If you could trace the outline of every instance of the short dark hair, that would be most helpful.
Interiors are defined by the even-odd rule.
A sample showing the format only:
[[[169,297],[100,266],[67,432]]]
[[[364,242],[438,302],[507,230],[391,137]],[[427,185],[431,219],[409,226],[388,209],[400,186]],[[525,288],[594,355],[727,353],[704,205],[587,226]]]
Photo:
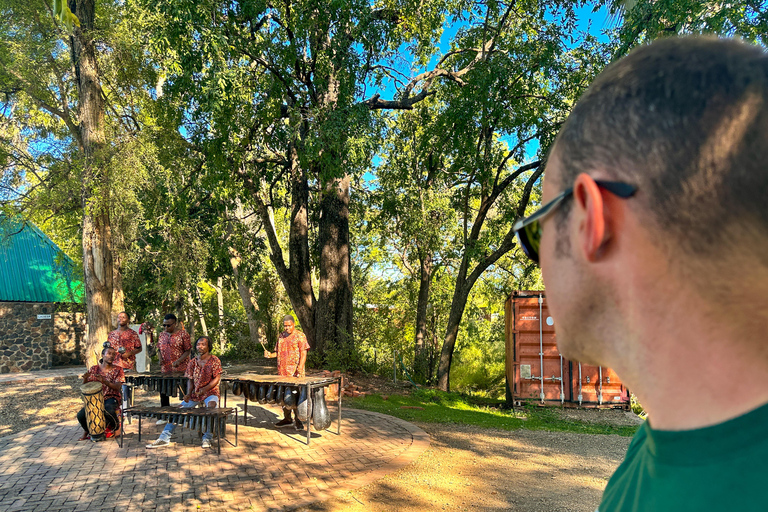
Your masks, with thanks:
[[[177,317],[172,313],[171,313],[164,315],[164,320],[172,320],[175,322],[177,321]]]
[[[282,322],[290,321],[291,323],[295,324],[295,321],[293,316],[291,315],[286,315],[282,318]]]
[[[768,56],[761,48],[738,41],[711,37],[665,38],[637,49],[602,72],[578,102],[558,135],[554,152],[561,164],[560,188],[570,187],[577,175],[601,167],[618,179],[638,185],[638,204],[649,213],[654,227],[672,234],[668,238],[687,252],[708,257],[719,255],[721,237],[760,233],[763,239],[768,238],[768,209],[764,205],[768,178]],[[564,219],[570,207],[566,204],[557,217]]]

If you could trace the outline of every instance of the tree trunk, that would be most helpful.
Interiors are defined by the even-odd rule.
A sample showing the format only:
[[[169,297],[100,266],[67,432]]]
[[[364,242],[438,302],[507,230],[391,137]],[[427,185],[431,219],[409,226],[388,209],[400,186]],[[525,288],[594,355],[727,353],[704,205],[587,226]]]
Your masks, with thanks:
[[[433,275],[432,256],[431,252],[425,251],[420,258],[420,280],[417,305],[416,324],[413,370],[414,376],[422,382],[426,382],[428,378],[428,351],[425,343],[427,332],[427,308],[429,301],[431,280]]]
[[[223,277],[219,276],[215,287],[217,297],[217,303],[219,326],[219,342],[220,354],[223,354],[226,347],[226,332],[224,314],[223,291]]]
[[[260,328],[260,324],[258,318],[258,305],[254,299],[254,295],[252,290],[242,278],[240,272],[241,256],[234,247],[229,246],[230,260],[233,272],[233,276],[236,282],[238,291],[244,308],[249,326],[249,334],[251,342],[255,346],[261,345]]]
[[[438,369],[438,381],[437,385],[440,390],[446,391],[450,391],[450,369],[454,350],[459,330],[460,324],[471,287],[465,285],[463,278],[461,284],[458,279],[457,282],[451,305],[446,332],[441,351]]]
[[[289,258],[289,266],[285,264],[282,247],[277,236],[271,209],[261,196],[259,187],[246,173],[240,173],[244,185],[251,193],[257,204],[257,210],[262,221],[270,248],[270,258],[285,289],[294,311],[311,347],[316,347],[315,312],[315,299],[311,277],[311,264],[309,256],[309,217],[308,213],[309,193],[306,171],[301,167],[295,145],[291,144],[288,151],[291,180],[291,213],[288,250]]]
[[[209,335],[202,305],[202,300],[199,289],[195,284],[195,301],[190,295],[189,300],[190,304],[192,305],[195,311],[200,322],[202,331],[204,336],[208,336]]]
[[[108,162],[104,162],[104,149],[106,142],[104,129],[105,113],[94,38],[95,0],[69,0],[68,5],[79,18],[82,27],[75,29],[72,39],[72,58],[76,73],[79,99],[79,119],[84,165],[82,194],[83,216],[83,258],[88,324],[88,338],[86,342],[87,364],[94,364],[98,359],[99,349],[111,328],[111,319],[113,287],[113,266],[111,226],[108,208],[109,202],[109,181],[107,177]]]
[[[326,184],[322,193],[318,235],[320,257],[319,280],[319,292],[316,316],[316,348],[322,357],[326,356],[332,349],[343,364],[351,361],[352,347],[352,325],[353,313],[350,251],[349,242],[349,193],[350,179],[348,175],[340,179],[335,179]]]
[[[125,297],[123,288],[122,273],[122,259],[119,255],[119,251],[115,251],[113,254],[113,283],[112,306],[111,317],[112,325],[117,326],[117,316],[125,310]]]
[[[196,325],[195,314],[189,314],[188,319],[186,330],[192,339],[194,340],[195,333],[196,329]],[[190,311],[197,312],[196,304],[189,290],[185,290],[186,297],[187,301],[187,305]]]

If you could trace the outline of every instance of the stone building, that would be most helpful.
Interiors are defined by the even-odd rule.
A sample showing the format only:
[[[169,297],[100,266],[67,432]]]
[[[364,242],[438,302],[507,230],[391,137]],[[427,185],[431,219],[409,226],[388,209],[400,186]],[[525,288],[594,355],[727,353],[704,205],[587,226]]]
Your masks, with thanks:
[[[0,373],[18,372],[47,369],[58,366],[81,364],[84,359],[82,353],[85,337],[84,290],[81,278],[77,273],[75,264],[48,237],[32,224],[13,220],[0,213]]]

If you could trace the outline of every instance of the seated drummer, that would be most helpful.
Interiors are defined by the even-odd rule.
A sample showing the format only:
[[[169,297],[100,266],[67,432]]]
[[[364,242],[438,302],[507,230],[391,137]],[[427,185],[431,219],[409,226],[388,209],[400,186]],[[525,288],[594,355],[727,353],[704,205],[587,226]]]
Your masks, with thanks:
[[[219,358],[211,354],[211,341],[209,337],[203,336],[196,341],[197,356],[189,361],[185,375],[188,379],[187,384],[187,393],[184,397],[184,401],[178,406],[182,408],[192,408],[202,403],[207,407],[214,408],[218,406],[220,396],[219,387],[220,378],[223,371]],[[147,446],[147,448],[156,448],[170,445],[170,439],[176,425],[172,423],[168,423],[157,440]],[[212,434],[209,429],[203,436],[202,447],[207,448],[211,447]]]
[[[121,402],[121,390],[122,384],[125,380],[123,369],[113,364],[117,356],[115,349],[111,347],[103,348],[101,362],[91,367],[86,373],[82,375],[83,384],[96,381],[102,383],[102,392],[104,396],[105,417],[107,428],[113,430],[116,436],[120,435],[118,412]],[[77,419],[83,428],[84,433],[80,440],[91,439],[87,424],[85,407],[77,413]]]

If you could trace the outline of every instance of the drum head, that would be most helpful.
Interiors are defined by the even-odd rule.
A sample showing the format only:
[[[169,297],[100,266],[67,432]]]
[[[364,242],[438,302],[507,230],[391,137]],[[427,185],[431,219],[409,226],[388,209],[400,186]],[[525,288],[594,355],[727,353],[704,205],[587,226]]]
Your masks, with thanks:
[[[87,395],[91,395],[102,391],[102,383],[94,381],[90,382],[84,384],[80,386],[81,393]]]

